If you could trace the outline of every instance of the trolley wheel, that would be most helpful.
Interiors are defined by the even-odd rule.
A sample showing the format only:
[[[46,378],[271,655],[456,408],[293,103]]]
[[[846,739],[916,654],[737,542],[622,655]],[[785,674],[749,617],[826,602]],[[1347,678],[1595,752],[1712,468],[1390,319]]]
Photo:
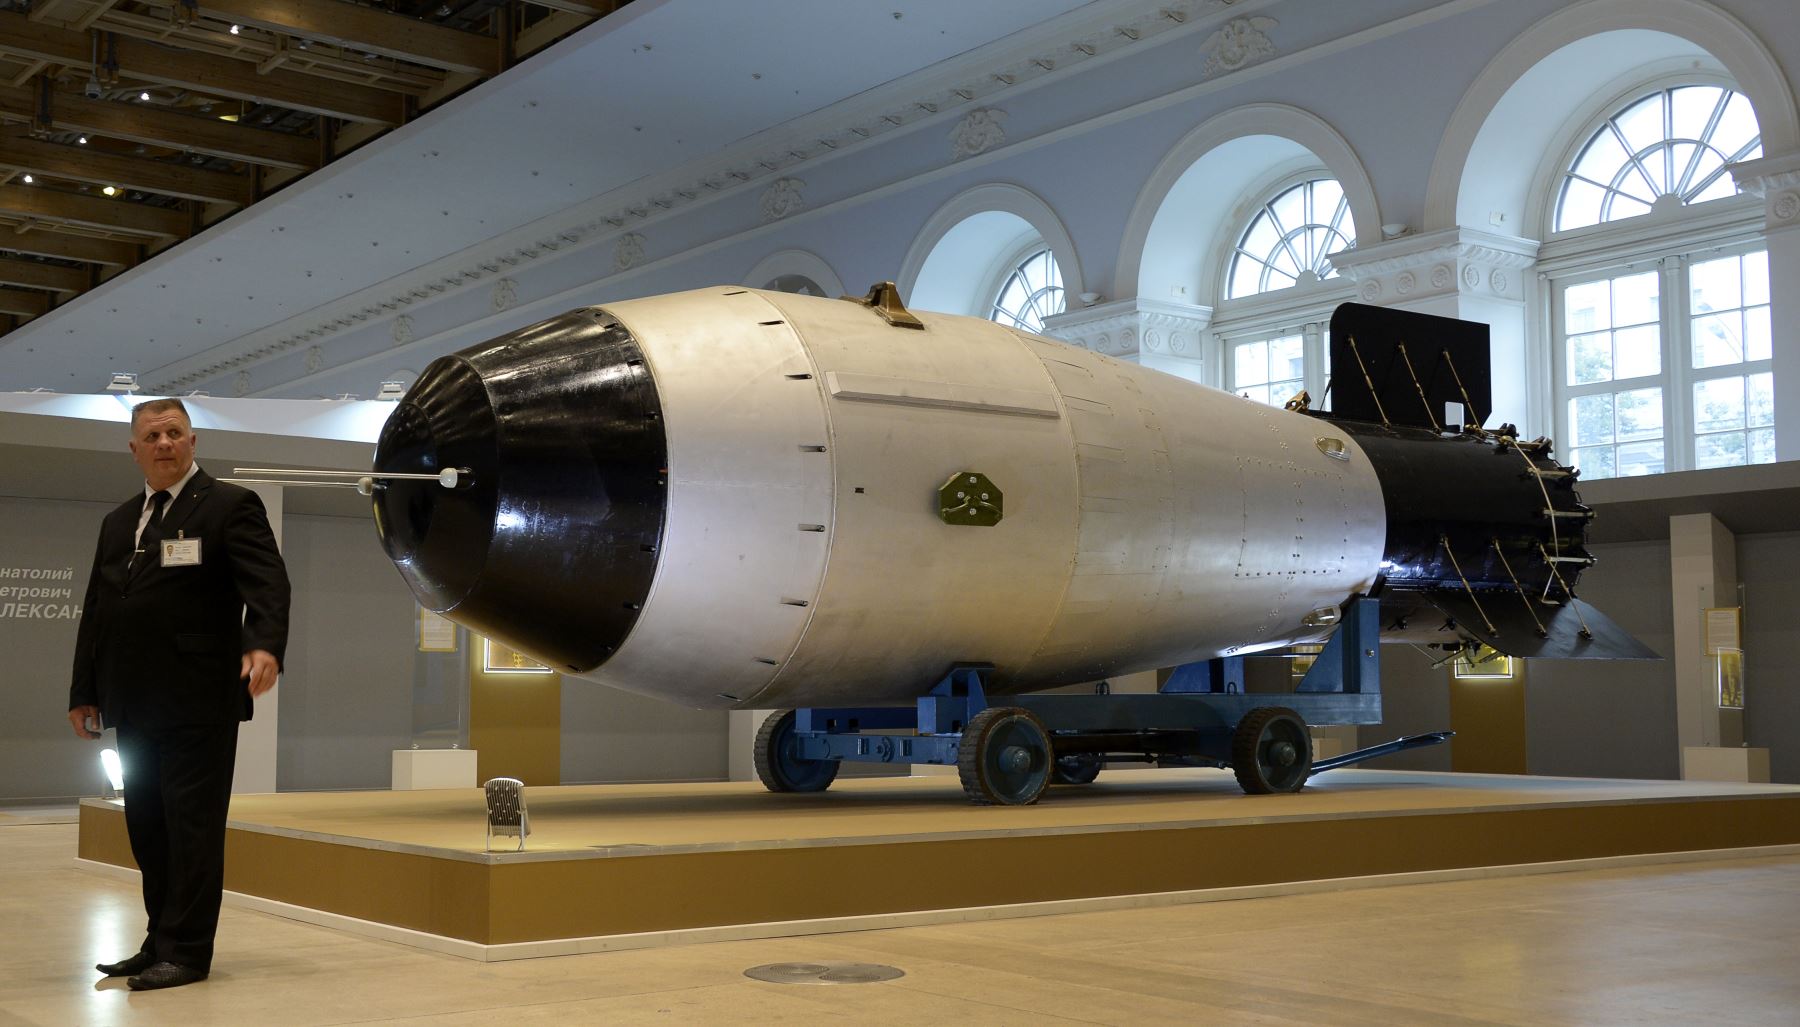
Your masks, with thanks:
[[[802,758],[798,755],[795,728],[797,716],[795,711],[789,710],[767,718],[758,731],[753,754],[755,769],[765,787],[774,792],[820,792],[828,788],[839,772],[840,761],[830,759],[818,760]]]
[[[1239,784],[1247,794],[1262,794],[1300,791],[1311,773],[1312,755],[1310,733],[1303,719],[1293,710],[1282,707],[1256,707],[1244,716],[1235,729],[1232,746],[1232,766]]]
[[[971,802],[977,805],[1025,805],[1035,803],[1050,781],[1055,760],[1048,731],[1037,717],[1023,708],[991,707],[975,715],[964,728],[959,745],[957,764],[962,785]]]
[[[1052,777],[1053,783],[1071,785],[1083,785],[1091,783],[1096,779],[1102,768],[1103,761],[1099,754],[1085,753],[1058,756],[1053,766]]]

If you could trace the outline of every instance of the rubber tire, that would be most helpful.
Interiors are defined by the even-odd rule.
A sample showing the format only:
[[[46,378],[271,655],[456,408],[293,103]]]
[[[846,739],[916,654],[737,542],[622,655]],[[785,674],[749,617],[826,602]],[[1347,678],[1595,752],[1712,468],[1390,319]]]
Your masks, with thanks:
[[[1294,710],[1284,707],[1256,707],[1243,717],[1234,731],[1232,747],[1232,765],[1237,781],[1247,794],[1266,794],[1301,791],[1311,773],[1312,751],[1310,733],[1303,719]],[[1273,767],[1262,758],[1266,743],[1284,741],[1294,745],[1299,758],[1297,762],[1285,767]]]
[[[1052,772],[1052,783],[1063,785],[1084,785],[1094,782],[1101,770],[1104,762],[1099,755],[1083,753],[1060,757],[1055,762]]]
[[[1020,707],[991,707],[976,714],[964,728],[959,744],[957,765],[963,788],[971,803],[977,805],[1028,805],[1036,803],[1050,781],[1055,760],[1049,732],[1035,715]],[[997,779],[992,764],[1000,756],[995,750],[998,746],[1026,748],[1032,763],[1016,781]]]
[[[823,792],[835,780],[840,768],[839,760],[800,760],[793,752],[794,733],[797,716],[796,711],[788,710],[765,719],[757,734],[753,752],[753,760],[758,777],[767,789],[773,792]]]

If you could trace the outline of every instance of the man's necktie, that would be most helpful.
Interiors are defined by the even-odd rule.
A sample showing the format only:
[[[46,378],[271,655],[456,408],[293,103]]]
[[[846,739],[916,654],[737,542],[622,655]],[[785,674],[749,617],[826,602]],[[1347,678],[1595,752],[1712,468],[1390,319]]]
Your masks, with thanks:
[[[152,494],[153,511],[140,536],[138,551],[148,557],[157,550],[164,536],[161,523],[165,508],[171,497],[167,491],[160,490]],[[137,567],[148,566],[148,560],[133,563]]]

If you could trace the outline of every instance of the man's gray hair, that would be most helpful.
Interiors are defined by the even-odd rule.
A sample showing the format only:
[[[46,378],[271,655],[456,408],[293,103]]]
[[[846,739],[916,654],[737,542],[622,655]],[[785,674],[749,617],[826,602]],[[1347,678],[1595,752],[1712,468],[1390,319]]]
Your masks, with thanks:
[[[145,401],[133,406],[130,425],[133,436],[135,436],[137,425],[142,415],[147,414],[160,413],[171,410],[178,411],[191,427],[192,419],[187,409],[180,399],[172,398],[159,398]]]

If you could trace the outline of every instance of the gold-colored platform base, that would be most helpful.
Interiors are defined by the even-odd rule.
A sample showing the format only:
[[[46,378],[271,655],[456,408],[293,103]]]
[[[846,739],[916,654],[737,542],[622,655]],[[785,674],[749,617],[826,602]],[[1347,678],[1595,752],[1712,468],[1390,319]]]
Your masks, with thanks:
[[[586,951],[681,938],[733,937],[891,926],[944,910],[982,918],[1085,907],[1082,901],[1152,896],[1191,902],[1226,889],[1589,860],[1800,845],[1800,786],[1642,782],[1347,770],[1320,776],[1298,795],[1244,796],[1226,771],[1109,771],[1094,785],[1053,789],[1037,807],[968,807],[953,777],[844,780],[818,795],[773,795],[754,783],[540,787],[526,790],[533,832],[523,853],[487,852],[480,791],[251,794],[234,797],[227,843],[227,888],[261,908],[345,926],[483,959]],[[79,856],[91,864],[132,867],[121,805],[89,799],[81,805]]]

